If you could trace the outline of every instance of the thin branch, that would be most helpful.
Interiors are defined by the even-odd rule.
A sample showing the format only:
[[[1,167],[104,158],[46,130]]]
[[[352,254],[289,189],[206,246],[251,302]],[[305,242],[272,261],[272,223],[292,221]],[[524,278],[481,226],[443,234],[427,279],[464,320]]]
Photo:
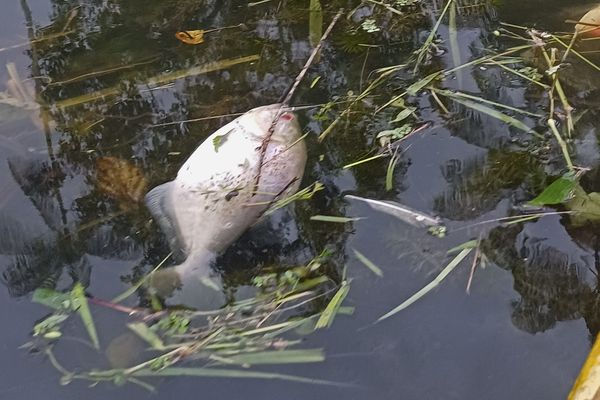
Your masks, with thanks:
[[[340,9],[331,22],[316,46],[300,72],[296,78],[292,87],[284,99],[276,115],[272,122],[267,134],[260,147],[260,154],[257,174],[255,182],[255,191],[257,191],[260,181],[262,169],[267,148],[273,135],[277,122],[290,102],[293,96],[314,60],[319,53],[324,42],[343,13],[344,9]]]

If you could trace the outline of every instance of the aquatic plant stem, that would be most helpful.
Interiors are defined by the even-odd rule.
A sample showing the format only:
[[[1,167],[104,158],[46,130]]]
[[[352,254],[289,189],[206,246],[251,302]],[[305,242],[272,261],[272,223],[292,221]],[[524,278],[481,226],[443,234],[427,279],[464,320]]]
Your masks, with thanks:
[[[563,139],[558,131],[555,120],[551,118],[547,120],[547,123],[559,144],[568,167],[570,171],[574,171],[574,166],[571,160],[566,143]]]

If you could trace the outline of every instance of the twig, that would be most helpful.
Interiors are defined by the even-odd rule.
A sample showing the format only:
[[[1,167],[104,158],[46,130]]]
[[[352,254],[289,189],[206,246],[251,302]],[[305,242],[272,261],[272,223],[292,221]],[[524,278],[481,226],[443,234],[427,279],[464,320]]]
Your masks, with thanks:
[[[87,299],[89,303],[90,303],[107,308],[120,312],[125,313],[131,316],[136,315],[142,315],[146,314],[145,309],[137,308],[133,308],[125,306],[105,300],[93,297],[88,297]]]
[[[324,42],[343,13],[344,9],[340,9],[335,16],[324,33],[300,72],[296,78],[291,88],[282,102],[280,107],[272,122],[267,134],[260,147],[260,154],[257,174],[255,182],[255,192],[258,190],[264,159],[268,145],[274,133],[275,127],[284,110],[290,103],[291,99],[317,55],[320,51]]]
[[[478,261],[480,257],[481,237],[481,233],[480,235],[477,244],[477,245],[474,257],[469,276],[466,288],[466,293],[470,295],[470,290],[475,271],[478,264]]]

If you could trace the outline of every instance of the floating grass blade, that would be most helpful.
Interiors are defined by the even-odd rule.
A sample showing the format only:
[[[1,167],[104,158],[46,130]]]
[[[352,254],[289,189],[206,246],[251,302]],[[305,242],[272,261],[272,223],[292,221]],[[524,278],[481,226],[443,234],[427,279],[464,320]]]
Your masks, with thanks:
[[[133,375],[137,377],[152,377],[161,376],[166,377],[185,376],[202,377],[225,378],[267,379],[270,380],[280,380],[312,384],[342,386],[349,386],[346,384],[305,377],[276,373],[230,369],[204,368],[187,368],[173,367],[155,371],[148,369],[136,371]]]
[[[164,350],[165,346],[159,336],[149,328],[146,324],[141,322],[137,323],[131,323],[126,326],[142,339],[150,344],[154,350]]]
[[[468,248],[462,250],[441,272],[435,279],[420,290],[404,302],[379,318],[376,322],[380,322],[388,318],[405,309],[420,299],[425,295],[438,286],[460,263],[474,248]]]
[[[389,162],[388,165],[386,172],[386,191],[390,191],[393,189],[393,185],[394,171],[399,159],[398,152],[394,153]]]
[[[355,249],[353,249],[353,251],[358,260],[377,276],[382,277],[383,277],[383,273],[381,269],[360,252]]]
[[[286,350],[266,351],[251,353],[241,354],[228,357],[227,360],[237,364],[244,365],[288,364],[301,363],[308,363],[323,362],[325,357],[322,349],[303,349],[301,350]]]
[[[458,67],[461,63],[460,47],[458,41],[458,36],[456,19],[457,15],[457,9],[458,5],[455,3],[450,7],[449,14],[449,39],[451,54],[452,52],[453,67]],[[462,86],[461,79],[461,75],[458,76],[459,82],[459,86]]]
[[[441,72],[435,72],[425,77],[414,83],[406,89],[406,93],[411,96],[416,96],[420,90],[422,90],[425,86],[429,85],[432,81],[441,76]],[[385,106],[381,107],[385,109]]]
[[[120,295],[116,297],[111,301],[114,303],[119,303],[132,295],[148,280],[150,276],[166,263],[173,253],[171,251],[150,273],[146,275],[130,288],[125,291]]]
[[[380,154],[360,160],[343,166],[342,169],[348,169],[365,163],[387,156],[384,154]]]
[[[415,63],[415,73],[419,66],[422,62],[426,55],[429,50],[429,47],[432,45],[438,30],[441,23],[450,6],[454,4],[454,0],[448,0],[445,6],[430,33],[424,43],[418,51],[417,54],[417,59]]]
[[[345,223],[357,221],[358,221],[364,218],[358,217],[353,218],[347,217],[332,216],[320,215],[315,215],[310,217],[310,220],[315,221],[327,222],[338,223]]]
[[[84,292],[83,287],[78,281],[73,288],[71,293],[73,297],[73,300],[77,302],[78,306],[77,312],[80,316],[95,349],[99,349],[100,347],[98,336],[89,307],[87,299]]]
[[[346,281],[344,281],[338,290],[321,315],[315,326],[316,329],[327,328],[331,326],[336,315],[342,303],[346,297],[349,291],[350,287],[349,283]]]
[[[477,247],[479,242],[478,240],[470,240],[448,250],[447,253],[450,254],[455,253],[461,251],[465,249],[472,249]]]
[[[465,106],[474,110],[490,116],[499,120],[509,125],[524,131],[528,133],[533,133],[532,129],[522,122],[510,116],[485,105],[481,104],[471,101],[467,100],[463,100],[455,97],[449,97],[454,101]]]
[[[432,90],[444,96],[452,98],[463,98],[476,101],[477,102],[485,103],[496,107],[501,108],[518,113],[532,117],[539,118],[543,116],[540,114],[533,113],[513,107],[500,103],[492,101],[479,97],[475,96],[462,92],[456,92],[440,89],[432,89]]]

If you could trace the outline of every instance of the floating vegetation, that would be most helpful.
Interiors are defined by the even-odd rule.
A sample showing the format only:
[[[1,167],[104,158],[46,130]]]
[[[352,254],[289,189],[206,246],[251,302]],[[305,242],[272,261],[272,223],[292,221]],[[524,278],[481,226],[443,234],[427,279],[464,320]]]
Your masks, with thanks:
[[[321,362],[325,360],[323,349],[298,349],[302,342],[293,338],[293,331],[301,329],[304,334],[317,329],[330,327],[338,314],[347,314],[352,310],[341,306],[350,289],[350,282],[344,281],[338,285],[325,274],[324,263],[328,254],[324,253],[308,265],[281,272],[267,273],[254,278],[255,295],[235,301],[218,310],[210,311],[199,311],[183,309],[168,309],[154,310],[128,307],[116,302],[109,302],[93,298],[87,299],[80,284],[76,284],[71,292],[65,293],[39,288],[34,295],[34,300],[51,308],[55,311],[35,326],[33,335],[43,342],[30,342],[26,347],[42,348],[52,363],[62,374],[61,383],[66,384],[74,380],[86,380],[94,383],[111,382],[118,385],[132,383],[153,390],[152,386],[147,380],[162,376],[181,376],[274,379],[316,384],[342,385],[338,383],[324,380],[255,370],[254,366]],[[78,367],[67,367],[57,359],[53,348],[60,344],[65,322],[75,313],[79,314],[94,347],[100,350],[100,344],[106,340],[98,337],[89,304],[129,314],[131,321],[125,325],[146,344],[150,355],[143,361],[125,368],[103,370],[97,369],[85,371]],[[322,312],[313,305],[330,299]],[[118,301],[129,297],[129,292],[114,299]]]

